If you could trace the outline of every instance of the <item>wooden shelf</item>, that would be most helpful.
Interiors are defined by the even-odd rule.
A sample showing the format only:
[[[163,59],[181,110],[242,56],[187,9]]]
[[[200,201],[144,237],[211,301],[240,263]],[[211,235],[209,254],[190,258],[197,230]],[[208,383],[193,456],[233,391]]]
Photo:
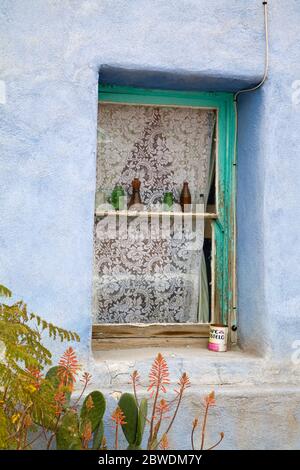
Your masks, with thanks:
[[[100,218],[103,217],[111,216],[135,218],[136,217],[155,217],[169,216],[170,218],[181,217],[186,218],[190,217],[194,218],[215,219],[218,217],[216,213],[212,213],[184,212],[160,211],[129,211],[126,210],[122,211],[96,211],[95,216]]]

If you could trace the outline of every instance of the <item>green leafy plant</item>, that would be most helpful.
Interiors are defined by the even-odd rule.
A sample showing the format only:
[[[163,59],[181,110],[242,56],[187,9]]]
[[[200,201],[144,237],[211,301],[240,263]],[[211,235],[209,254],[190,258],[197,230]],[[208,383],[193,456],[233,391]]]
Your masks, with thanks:
[[[40,316],[28,312],[27,306],[22,300],[11,304],[0,303],[0,448],[20,449],[29,447],[28,434],[36,429],[35,422],[37,418],[41,418],[51,406],[53,397],[53,391],[50,383],[43,379],[43,371],[45,367],[51,365],[51,353],[42,343],[42,333],[47,333],[50,338],[55,339],[60,338],[61,341],[80,341],[76,333],[58,327],[44,320]],[[13,295],[10,290],[1,285],[0,294],[4,297],[9,298]]]
[[[91,375],[85,371],[81,376],[81,392],[75,401],[72,396],[81,368],[73,347],[67,348],[57,365],[45,370],[52,362],[51,352],[42,344],[42,333],[47,333],[50,338],[65,341],[79,341],[78,335],[47,322],[35,314],[28,312],[27,305],[21,301],[11,304],[0,303],[0,449],[31,449],[34,443],[44,439],[46,449],[52,449],[55,443],[57,449],[73,450],[88,449],[107,449],[103,420],[107,403],[102,393],[96,389],[86,395],[87,388],[91,381]],[[146,428],[148,427],[147,450],[169,449],[169,435],[190,382],[188,375],[184,372],[178,380],[175,398],[167,400],[166,395],[170,380],[168,366],[163,356],[158,353],[149,372],[148,397],[139,400],[137,390],[140,384],[138,371],[134,371],[131,377],[133,393],[123,393],[111,417],[115,428],[114,448],[119,449],[119,434],[121,429],[128,443],[127,449],[136,450],[141,449]],[[201,432],[200,448],[204,449],[207,422],[210,408],[215,405],[215,397],[212,391],[204,400],[205,409]],[[200,420],[196,418],[193,423],[191,438],[192,448],[195,449],[195,436]],[[10,298],[12,294],[10,290],[0,284],[0,295]],[[214,449],[223,440],[224,434],[220,432],[220,439],[208,449]]]
[[[147,423],[149,426],[149,431],[147,443],[147,448],[151,450],[159,448],[164,449],[168,447],[168,435],[172,427],[175,420],[185,392],[190,385],[189,379],[186,373],[183,373],[179,380],[175,399],[168,401],[163,397],[167,391],[167,387],[170,383],[168,366],[163,356],[159,353],[153,363],[149,375],[149,382],[148,391],[150,394],[150,398],[144,398],[139,402],[137,395],[137,388],[139,384],[139,375],[137,371],[134,371],[131,377],[133,388],[133,394],[127,393],[122,394],[117,407],[122,413],[117,412],[114,418],[117,436],[119,426],[121,425],[125,437],[128,443],[128,449],[137,450],[141,448],[145,427]],[[150,415],[148,418],[148,405],[151,401]],[[118,445],[117,437],[115,440],[115,449]],[[170,412],[172,416],[167,416]],[[168,420],[168,424],[164,425]]]
[[[83,384],[82,390],[76,401],[72,402],[71,397],[80,367],[75,353],[72,348],[68,348],[63,355],[59,362],[58,366],[53,367],[47,372],[46,379],[52,382],[52,386],[54,390],[53,405],[39,422],[41,428],[50,432],[50,436],[47,443],[47,449],[51,448],[52,443],[55,437],[57,449],[71,449],[76,450],[89,448],[92,440],[92,448],[97,449],[101,448],[102,443],[104,436],[104,430],[103,417],[105,412],[106,404],[105,398],[101,392],[96,390],[88,394],[80,407],[79,403],[91,379],[91,375],[85,372],[80,380]]]
[[[128,443],[127,449],[140,449],[142,443],[145,425],[149,426],[147,445],[148,450],[160,449],[164,450],[169,448],[169,434],[177,416],[185,393],[190,386],[190,381],[187,374],[183,373],[178,382],[175,391],[176,397],[170,401],[165,398],[170,381],[169,371],[167,363],[162,355],[158,354],[153,363],[149,375],[149,384],[147,390],[151,393],[148,399],[144,398],[139,402],[137,394],[137,389],[139,385],[139,375],[137,371],[134,371],[131,377],[133,388],[133,394],[127,393],[122,394],[119,401],[116,414],[119,419],[113,418],[116,424],[116,429],[115,448],[118,448],[118,425],[121,426],[125,437]],[[204,449],[206,430],[209,411],[210,407],[215,406],[215,396],[213,391],[204,400],[205,407],[201,435],[201,443],[200,448]],[[194,442],[195,433],[199,423],[199,419],[194,419],[191,438],[192,448],[195,449]],[[224,437],[224,433],[220,433],[220,438],[209,450],[218,446]],[[148,418],[148,403],[150,403],[150,414]]]

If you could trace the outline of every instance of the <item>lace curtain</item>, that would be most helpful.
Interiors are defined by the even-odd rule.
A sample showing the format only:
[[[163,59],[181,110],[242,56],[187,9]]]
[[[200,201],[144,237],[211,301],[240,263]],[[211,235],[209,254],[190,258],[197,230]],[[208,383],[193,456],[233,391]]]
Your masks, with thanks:
[[[198,230],[196,243],[192,228],[185,227],[180,231],[181,237],[172,235],[163,237],[153,231],[147,222],[143,229],[133,220],[129,222],[133,229],[127,238],[98,236],[100,232],[105,233],[109,220],[104,219],[99,222],[96,218],[94,242],[94,323],[115,323],[194,322],[208,320],[208,301],[200,297],[207,295],[207,283],[203,250],[204,228]],[[215,115],[213,111],[193,108],[180,108],[107,104],[102,104],[99,108],[97,171],[97,187],[109,194],[116,184],[122,185],[129,197],[131,193],[131,181],[138,176],[141,181],[141,196],[146,209],[162,201],[165,191],[171,191],[178,203],[183,182],[188,180],[193,203],[200,203],[200,194],[207,196],[211,170],[211,152]]]

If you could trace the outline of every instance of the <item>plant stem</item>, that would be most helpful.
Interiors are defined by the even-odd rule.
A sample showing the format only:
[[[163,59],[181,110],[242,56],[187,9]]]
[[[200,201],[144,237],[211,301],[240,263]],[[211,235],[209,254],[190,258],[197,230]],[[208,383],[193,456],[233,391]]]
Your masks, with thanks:
[[[159,393],[160,383],[158,383],[156,389],[154,401],[153,406],[151,419],[150,424],[150,429],[148,443],[148,450],[150,450],[152,445],[153,435],[153,430],[155,415],[156,407]]]
[[[137,395],[136,387],[136,383],[134,379],[132,382],[133,382],[133,389],[134,395],[136,402],[138,408],[139,405]]]
[[[223,440],[224,436],[222,433],[221,436],[218,442],[209,448],[205,450],[211,450],[218,446],[221,442]]]
[[[209,405],[207,404],[206,406],[204,418],[203,422],[202,431],[201,445],[201,449],[202,451],[204,447],[205,433],[206,428],[208,413]]]
[[[191,436],[191,440],[192,450],[195,450],[194,440],[194,436],[197,425],[195,427],[194,425],[192,431]]]
[[[32,404],[31,403],[24,408],[22,415],[20,418],[20,423],[19,432],[16,433],[17,436],[18,434],[17,440],[18,444],[17,445],[17,450],[20,450],[22,446],[22,430],[24,430],[24,421],[27,411],[31,408]],[[25,437],[26,439],[26,434]]]
[[[3,396],[4,406],[5,404],[7,395],[9,387],[10,381],[11,383],[11,378],[9,378],[7,385],[6,384]]]
[[[184,389],[180,389],[179,395],[176,408],[175,410],[172,418],[167,429],[164,434],[166,434],[167,435],[171,428],[176,418],[178,411],[178,410],[180,406],[183,394]],[[156,450],[162,441],[162,438],[161,438],[158,443],[155,447]]]
[[[84,385],[80,395],[76,401],[75,402],[73,406],[75,407],[80,401],[87,387],[88,382],[86,381]]]
[[[49,450],[53,439],[56,434],[58,427],[59,422],[61,414],[59,414],[57,418],[53,433],[51,435],[48,442],[47,446],[47,450]]]
[[[24,450],[28,447],[29,447],[41,437],[44,433],[44,428],[35,438],[24,446],[23,449]]]
[[[115,439],[115,450],[118,450],[118,427],[119,427],[117,422],[116,426]]]
[[[24,432],[23,446],[22,449],[23,450],[25,449],[27,440],[28,429],[26,428]]]

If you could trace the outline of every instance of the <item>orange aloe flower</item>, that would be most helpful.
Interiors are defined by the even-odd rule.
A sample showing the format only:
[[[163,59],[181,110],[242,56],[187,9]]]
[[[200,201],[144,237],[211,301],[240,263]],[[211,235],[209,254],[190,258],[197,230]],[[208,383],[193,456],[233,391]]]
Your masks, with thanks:
[[[156,407],[156,411],[160,416],[161,417],[168,412],[170,408],[168,403],[165,399],[161,399],[157,406]]]
[[[140,378],[137,370],[134,370],[132,374],[131,375],[131,382],[133,386],[133,390],[135,398],[137,405],[138,405],[137,388],[138,383],[139,385],[139,378]]]
[[[178,382],[179,388],[179,390],[175,389],[175,391],[179,396],[180,394],[182,395],[185,390],[189,387],[191,386],[190,380],[185,371],[180,378]]]
[[[114,411],[111,417],[112,419],[116,424],[117,425],[122,425],[127,424],[125,420],[125,416],[123,412],[119,406],[114,410]]]
[[[35,368],[27,368],[26,371],[32,376],[33,380],[33,384],[32,385],[36,388],[34,389],[39,390],[41,386],[42,382],[43,376],[42,372],[39,369]]]
[[[66,401],[65,393],[61,391],[59,391],[55,394],[54,399],[54,403],[55,415],[59,415],[62,413],[64,405],[65,405]]]
[[[205,406],[209,407],[210,406],[215,406],[216,402],[215,399],[215,395],[214,391],[213,391],[209,393],[204,399]]]
[[[165,385],[170,384],[168,366],[166,362],[161,353],[159,353],[155,359],[151,368],[149,375],[149,384],[148,391],[151,391],[151,397],[156,390],[166,393],[166,389]]]
[[[88,448],[88,445],[93,435],[92,432],[92,428],[91,423],[92,422],[88,421],[84,424],[84,428],[82,434],[82,440],[83,448],[86,449]]]
[[[86,408],[89,410],[93,408],[94,408],[94,403],[91,395],[90,394],[86,402]]]
[[[132,374],[131,375],[131,382],[137,384],[139,382],[139,378],[140,378],[139,374],[137,370],[134,370]]]
[[[88,385],[90,382],[92,378],[92,375],[87,372],[84,372],[82,375],[82,379],[81,377],[80,382],[85,383],[83,384]]]
[[[161,440],[160,445],[159,444],[160,449],[164,450],[168,450],[169,448],[169,444],[168,437],[166,433],[164,433]]]
[[[72,347],[69,347],[64,353],[59,362],[58,375],[61,381],[61,385],[66,386],[72,391],[76,380],[76,376],[80,368],[80,365],[77,359],[76,354]]]
[[[215,401],[215,395],[214,391],[212,391],[204,398],[205,410],[205,411],[202,428],[201,446],[201,450],[205,449],[204,448],[204,445],[206,429],[208,414],[210,406],[214,406],[216,402]]]
[[[148,449],[152,448],[155,436],[158,430],[160,425],[160,421],[159,420],[155,429],[155,425],[154,427],[155,416],[157,409],[157,404],[159,396],[160,391],[166,394],[166,385],[170,383],[168,366],[164,358],[160,352],[158,354],[154,361],[150,370],[149,377],[149,384],[148,391],[150,391],[150,397],[154,397],[151,419],[150,420],[150,429],[148,441]]]
[[[198,417],[197,419],[196,417],[193,421],[192,425],[192,429],[191,438],[192,449],[195,450],[194,437],[196,428],[197,428],[199,421]]]
[[[119,426],[122,425],[127,424],[125,420],[125,416],[123,412],[119,406],[118,406],[113,413],[111,417],[112,419],[115,423],[115,448],[117,451],[118,447],[118,436]]]

